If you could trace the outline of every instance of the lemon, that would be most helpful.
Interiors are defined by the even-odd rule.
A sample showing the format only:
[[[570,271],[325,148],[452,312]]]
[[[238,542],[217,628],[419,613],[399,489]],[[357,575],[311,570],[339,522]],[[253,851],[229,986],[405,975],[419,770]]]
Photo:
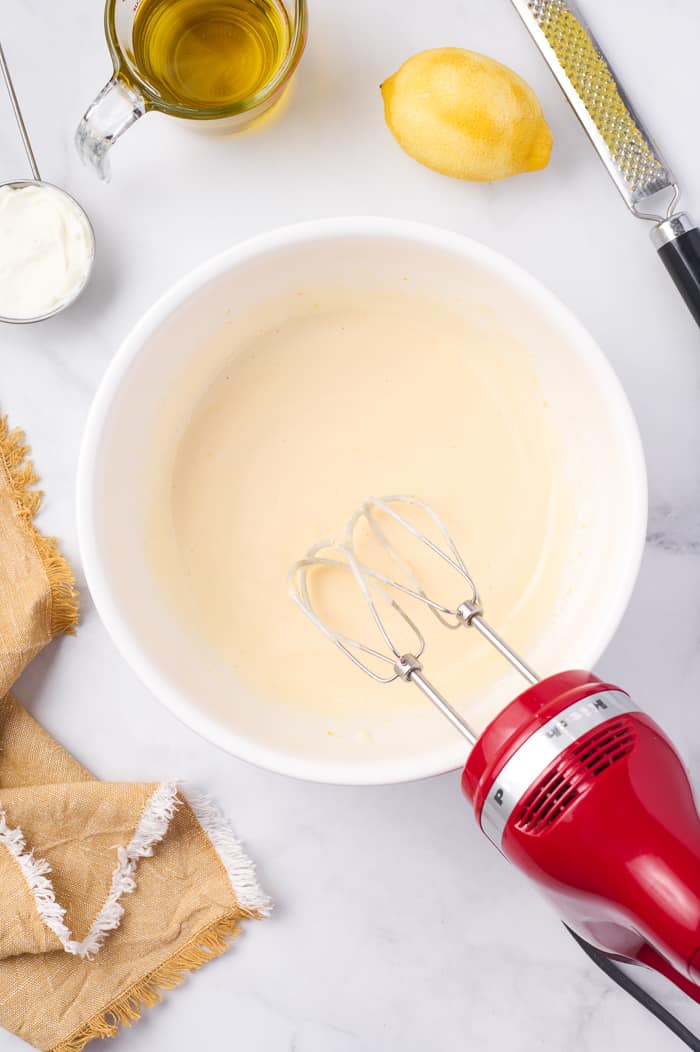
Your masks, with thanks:
[[[411,57],[381,85],[387,125],[401,147],[417,161],[445,175],[472,181],[491,181],[544,168],[550,159],[552,135],[536,95],[522,78],[506,66],[484,55],[458,48],[441,48],[421,52]]]

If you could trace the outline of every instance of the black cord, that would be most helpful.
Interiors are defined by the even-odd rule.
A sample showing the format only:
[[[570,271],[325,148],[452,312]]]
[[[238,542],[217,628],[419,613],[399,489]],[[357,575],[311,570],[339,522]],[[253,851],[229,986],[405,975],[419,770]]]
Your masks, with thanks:
[[[639,986],[608,957],[581,937],[565,924],[565,928],[587,956],[605,974],[663,1024],[690,1049],[694,1052],[700,1052],[700,1039],[687,1028],[670,1012],[653,997]]]

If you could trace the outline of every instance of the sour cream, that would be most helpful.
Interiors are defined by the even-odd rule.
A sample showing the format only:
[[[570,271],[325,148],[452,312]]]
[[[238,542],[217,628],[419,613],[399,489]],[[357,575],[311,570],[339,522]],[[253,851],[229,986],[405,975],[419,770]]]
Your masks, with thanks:
[[[46,184],[32,184],[15,187],[10,185],[0,186],[0,318],[20,321],[43,317],[61,308],[74,298],[86,282],[94,255],[94,239],[91,227],[83,211],[70,196],[57,188]]]

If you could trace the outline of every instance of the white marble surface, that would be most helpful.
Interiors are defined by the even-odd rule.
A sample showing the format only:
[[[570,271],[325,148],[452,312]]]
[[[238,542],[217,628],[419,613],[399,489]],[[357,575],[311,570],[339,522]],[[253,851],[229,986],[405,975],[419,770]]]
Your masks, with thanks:
[[[142,120],[114,151],[114,182],[100,186],[76,161],[71,138],[80,114],[109,73],[98,2],[3,0],[0,35],[13,69],[44,176],[76,193],[94,220],[99,248],[94,283],[76,308],[40,326],[0,331],[0,408],[27,429],[48,494],[41,524],[60,537],[81,578],[74,520],[74,474],[84,417],[101,374],[127,330],[159,293],[193,265],[244,236],[291,220],[342,213],[382,213],[426,220],[464,231],[515,258],[559,294],[598,338],[624,382],[639,419],[649,465],[651,496],[649,540],[640,580],[624,624],[599,667],[627,687],[674,736],[700,783],[700,336],[648,243],[646,227],[630,218],[507,0],[311,0],[311,38],[291,96],[276,119],[232,140],[205,138],[154,114]],[[99,776],[108,779],[187,777],[211,791],[234,819],[279,907],[270,922],[250,927],[233,951],[195,976],[112,1047],[134,1049],[240,1048],[257,1052],[410,1052],[457,1047],[486,1052],[610,1048],[665,1052],[681,1046],[656,1023],[594,971],[536,895],[481,838],[459,793],[457,774],[418,784],[367,790],[314,786],[288,780],[236,762],[179,725],[139,684],[106,637],[84,592],[81,634],[45,652],[24,676],[17,692],[38,719]],[[378,85],[410,52],[442,44],[466,46],[492,54],[520,71],[539,92],[556,139],[548,171],[499,185],[475,186],[448,181],[414,164],[396,146],[384,126]],[[682,179],[687,205],[700,213],[697,56],[700,8],[689,0],[634,0],[585,0],[585,9]],[[0,96],[0,179],[21,177],[26,168],[4,96]],[[666,991],[669,998],[700,1031],[700,1011]],[[20,1041],[1,1033],[1,1052],[19,1052]]]

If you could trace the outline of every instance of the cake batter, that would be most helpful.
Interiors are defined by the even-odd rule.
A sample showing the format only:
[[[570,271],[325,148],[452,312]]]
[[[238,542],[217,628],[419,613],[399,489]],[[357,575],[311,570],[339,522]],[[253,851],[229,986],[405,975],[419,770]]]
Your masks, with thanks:
[[[190,419],[175,454],[168,483],[153,507],[149,543],[155,575],[182,619],[222,654],[251,692],[296,706],[324,707],[332,734],[333,716],[355,706],[359,715],[380,700],[386,706],[386,689],[367,680],[299,612],[287,596],[288,568],[318,539],[341,536],[350,513],[370,494],[412,492],[430,503],[446,521],[480,586],[490,621],[525,655],[554,609],[572,531],[566,526],[575,504],[558,468],[556,434],[526,351],[497,330],[409,294],[352,296],[325,309],[322,294],[305,310],[231,348],[227,362],[209,382]],[[449,633],[423,614],[432,678],[452,699],[463,699],[501,676],[504,665],[475,634]],[[425,704],[415,693],[397,688],[397,704]],[[342,580],[336,592],[340,611],[346,604],[351,580]]]

